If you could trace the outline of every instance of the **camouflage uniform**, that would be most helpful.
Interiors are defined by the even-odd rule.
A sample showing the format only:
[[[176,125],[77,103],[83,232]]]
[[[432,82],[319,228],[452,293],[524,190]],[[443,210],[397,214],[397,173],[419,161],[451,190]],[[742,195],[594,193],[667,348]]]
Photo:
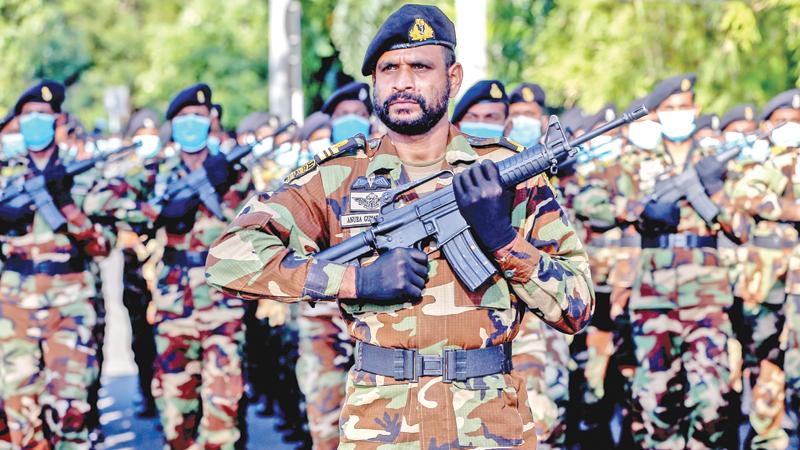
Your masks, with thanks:
[[[750,334],[743,344],[745,351],[745,367],[750,370],[750,381],[753,388],[753,403],[750,414],[753,445],[759,448],[785,448],[788,444],[788,434],[780,427],[784,415],[783,402],[784,379],[783,365],[785,359],[779,341],[784,325],[786,308],[791,309],[792,305],[786,305],[787,294],[791,298],[793,286],[787,279],[798,239],[798,232],[795,225],[800,217],[796,203],[800,196],[800,164],[796,149],[773,148],[772,159],[749,170],[738,184],[734,194],[745,210],[757,219],[743,268],[737,294],[743,299],[743,317]]]
[[[307,304],[303,304],[297,322],[299,330],[299,359],[295,368],[300,388],[305,397],[309,426],[315,449],[336,449],[339,442],[339,415],[344,398],[348,371],[353,363],[353,343],[347,331],[346,325],[336,305],[331,303],[320,303],[313,308]]]
[[[722,440],[727,419],[727,397],[730,390],[727,345],[732,332],[727,310],[732,305],[732,294],[727,270],[721,263],[717,249],[713,247],[686,248],[679,245],[671,248],[643,248],[630,302],[636,358],[638,366],[633,384],[633,396],[642,410],[646,434],[642,445],[646,448],[689,448],[718,446]],[[721,212],[713,226],[707,225],[686,200],[679,200],[680,220],[676,230],[680,235],[715,236],[720,230],[739,238],[744,237],[747,222],[745,216],[735,211],[729,198],[722,191],[714,201],[721,206]],[[617,204],[618,221],[635,224],[645,205],[637,198]],[[668,177],[681,173],[681,168],[670,165],[667,170]],[[643,240],[648,238],[648,230],[642,230]]]
[[[12,443],[17,447],[32,448],[37,446],[48,447],[47,440],[56,448],[89,448],[85,417],[90,408],[87,399],[88,389],[97,373],[96,346],[92,332],[97,318],[92,301],[96,297],[95,280],[86,268],[87,260],[94,256],[105,256],[109,250],[109,243],[99,226],[91,222],[78,206],[68,205],[61,210],[68,223],[65,230],[53,232],[36,211],[33,222],[22,229],[12,230],[2,236],[2,259],[7,263],[0,279],[0,354],[3,358],[1,390]],[[13,265],[25,266],[27,261],[34,261],[34,272],[18,271]],[[49,164],[60,164],[55,155]],[[81,199],[74,197],[76,205],[81,205]]]
[[[243,392],[242,358],[244,338],[243,316],[244,312],[242,301],[211,288],[205,282],[204,267],[200,265],[171,261],[170,254],[203,254],[224,229],[226,223],[214,217],[201,203],[196,212],[186,220],[168,224],[163,227],[165,243],[164,258],[153,297],[156,311],[155,327],[157,352],[152,390],[161,414],[161,421],[168,444],[173,448],[186,448],[194,444],[204,448],[232,448],[239,437],[237,426],[238,405]],[[251,187],[249,175],[244,174],[221,199],[225,214],[230,220]],[[169,183],[186,175],[188,171],[178,158],[166,162],[159,172],[154,191],[159,196]]]
[[[382,304],[339,302],[349,332],[357,341],[385,347],[419,349],[422,354],[441,354],[444,349],[484,348],[510,342],[518,332],[522,310],[529,308],[559,331],[578,332],[589,320],[593,302],[586,256],[545,178],[540,175],[518,187],[511,221],[524,238],[516,240],[510,255],[497,263],[507,278],[498,276],[475,292],[468,292],[459,282],[440,251],[433,251],[429,264],[429,281],[420,301],[397,304]],[[283,301],[333,301],[336,297],[347,266],[315,259],[307,256],[362,231],[357,228],[342,228],[340,221],[350,209],[350,187],[364,176],[387,177],[393,186],[408,179],[395,149],[386,136],[353,153],[322,162],[316,170],[301,171],[271,197],[263,196],[252,199],[223,236],[212,246],[207,264],[209,283],[248,298],[270,298]],[[487,447],[509,446],[536,447],[536,436],[523,378],[514,372],[445,383],[441,377],[423,377],[413,383],[354,369],[348,374],[347,391],[340,419],[340,448],[377,448],[386,444],[401,444],[406,448],[437,448],[441,446]],[[451,126],[443,167],[459,171],[482,157],[500,160],[514,153],[497,144],[508,141],[468,139]],[[419,198],[414,191],[402,195],[404,203]],[[438,189],[450,183],[450,178],[436,181]]]

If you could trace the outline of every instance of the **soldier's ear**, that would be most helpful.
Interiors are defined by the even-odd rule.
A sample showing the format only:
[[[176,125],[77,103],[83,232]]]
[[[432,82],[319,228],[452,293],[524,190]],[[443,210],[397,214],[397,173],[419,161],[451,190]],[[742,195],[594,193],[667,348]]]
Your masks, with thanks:
[[[455,99],[459,91],[463,81],[463,66],[458,62],[456,62],[450,66],[447,71],[448,80],[450,84],[450,98]]]

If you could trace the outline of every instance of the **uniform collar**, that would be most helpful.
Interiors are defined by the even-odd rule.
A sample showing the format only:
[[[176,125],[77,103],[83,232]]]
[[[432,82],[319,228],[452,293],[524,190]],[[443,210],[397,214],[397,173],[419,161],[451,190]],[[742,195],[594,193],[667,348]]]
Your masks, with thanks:
[[[397,154],[397,149],[386,134],[380,139],[380,143],[373,149],[369,147],[368,154],[370,161],[367,170],[367,176],[380,171],[388,171],[395,179],[399,178],[400,170],[402,163]],[[459,162],[471,163],[478,159],[478,155],[469,144],[464,134],[459,131],[455,126],[451,124],[448,133],[448,142],[445,154],[445,160],[450,164],[455,164]]]

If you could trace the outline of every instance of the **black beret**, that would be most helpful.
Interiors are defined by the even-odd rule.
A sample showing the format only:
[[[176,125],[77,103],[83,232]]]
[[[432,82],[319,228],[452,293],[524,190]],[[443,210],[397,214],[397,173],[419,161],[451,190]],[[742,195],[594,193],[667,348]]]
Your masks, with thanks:
[[[208,107],[210,112],[212,106],[211,97],[212,93],[210,87],[204,83],[198,83],[187,88],[178,93],[171,101],[166,112],[166,120],[171,120],[183,108],[187,106],[202,105]]]
[[[692,92],[696,81],[696,74],[688,73],[674,76],[663,80],[657,84],[648,96],[648,102],[646,106],[649,111],[653,111],[665,100],[671,95],[684,92]]]
[[[579,107],[575,107],[569,110],[568,110],[562,114],[560,118],[560,122],[565,131],[569,130],[573,135],[579,130],[582,129],[582,124],[585,118],[583,110]]]
[[[10,109],[4,117],[0,118],[0,132],[4,131],[3,130],[13,119],[16,116],[13,109]]]
[[[530,83],[522,83],[515,88],[511,93],[509,97],[509,104],[518,103],[536,103],[543,107],[545,106],[545,94],[542,88],[538,84]]]
[[[157,130],[160,126],[160,120],[158,114],[151,109],[143,108],[134,113],[127,125],[125,133],[125,138],[131,138],[138,130],[150,128]]]
[[[308,140],[313,133],[321,128],[330,127],[330,116],[319,111],[312,114],[306,118],[302,126],[298,131],[297,135],[302,141]]]
[[[752,104],[741,104],[743,105],[738,105],[732,108],[724,114],[719,124],[719,129],[724,130],[727,126],[736,121],[744,120],[748,121],[752,121],[756,119],[756,107]]]
[[[717,114],[712,113],[710,114],[702,115],[697,118],[695,122],[695,132],[704,129],[710,129],[715,132],[718,132],[720,129],[720,120]]]
[[[800,109],[800,89],[790,89],[792,90],[785,91],[777,95],[770,100],[764,108],[761,116],[762,120],[767,120],[771,115],[774,112],[778,109],[785,108]]]
[[[267,112],[257,111],[258,112],[253,112],[244,117],[237,127],[236,132],[239,135],[247,133],[254,132],[260,128],[265,126],[269,126],[276,129],[279,125],[279,121],[277,117]]]
[[[455,106],[451,122],[458,123],[470,108],[475,104],[483,102],[496,102],[508,105],[509,101],[503,83],[497,80],[481,80],[468,89]]]
[[[216,103],[211,105],[211,114],[217,117],[221,122],[223,115],[223,108],[221,104],[216,104]]]
[[[65,88],[61,83],[54,81],[44,79],[33,85],[23,92],[17,101],[14,107],[14,114],[19,115],[24,105],[30,102],[40,102],[50,104],[54,112],[60,113],[62,104],[65,98]]]
[[[644,105],[647,105],[648,101],[648,96],[644,96],[637,98],[628,104],[628,106],[624,109],[623,113],[631,113],[639,108]]]
[[[596,126],[615,120],[617,115],[616,111],[616,107],[612,102],[599,110],[594,114],[585,117],[580,127],[580,128],[587,132],[592,130]]]
[[[351,82],[334,91],[322,106],[321,111],[326,114],[332,115],[337,105],[341,102],[347,100],[357,100],[363,102],[367,108],[369,113],[371,114],[373,108],[369,93],[370,93],[368,84],[359,82]]]
[[[454,24],[437,6],[406,4],[389,16],[378,31],[369,45],[364,58],[361,71],[364,76],[371,75],[380,56],[387,51],[426,45],[441,45],[455,50],[456,42],[456,36]]]

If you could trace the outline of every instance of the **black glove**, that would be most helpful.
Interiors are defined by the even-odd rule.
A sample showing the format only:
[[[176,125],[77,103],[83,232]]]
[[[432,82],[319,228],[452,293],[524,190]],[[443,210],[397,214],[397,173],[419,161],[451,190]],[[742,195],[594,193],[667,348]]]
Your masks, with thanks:
[[[31,223],[33,216],[33,212],[30,206],[19,208],[4,204],[0,204],[0,225],[4,225],[0,228],[26,226]]]
[[[658,202],[651,201],[645,207],[640,225],[640,230],[642,234],[647,235],[661,234],[673,232],[676,230],[680,220],[680,208],[676,203]]]
[[[230,180],[232,172],[224,155],[208,156],[202,165],[205,169],[210,183],[218,192],[222,191],[226,191],[230,188],[231,184]]]
[[[724,181],[727,177],[727,171],[724,165],[718,161],[711,155],[700,160],[695,167],[695,170],[700,180],[708,195],[713,195],[723,189]]]
[[[194,195],[190,197],[180,198],[172,198],[165,203],[159,216],[164,219],[177,219],[185,217],[189,212],[196,211],[200,201],[198,196]]]
[[[455,177],[453,184],[456,202],[462,215],[475,232],[475,236],[484,248],[493,252],[508,245],[516,236],[516,232],[511,225],[511,210],[515,191],[502,188],[499,171],[495,163],[486,159],[479,164],[475,164]]]
[[[43,175],[45,179],[46,186],[56,206],[60,209],[66,205],[74,203],[70,193],[74,183],[73,177],[67,175],[64,165],[57,165],[53,167],[46,169]]]
[[[385,302],[406,301],[411,298],[419,298],[427,280],[428,274],[427,256],[422,250],[401,248],[391,250],[383,254],[372,264],[356,268],[356,297],[359,299]]]

